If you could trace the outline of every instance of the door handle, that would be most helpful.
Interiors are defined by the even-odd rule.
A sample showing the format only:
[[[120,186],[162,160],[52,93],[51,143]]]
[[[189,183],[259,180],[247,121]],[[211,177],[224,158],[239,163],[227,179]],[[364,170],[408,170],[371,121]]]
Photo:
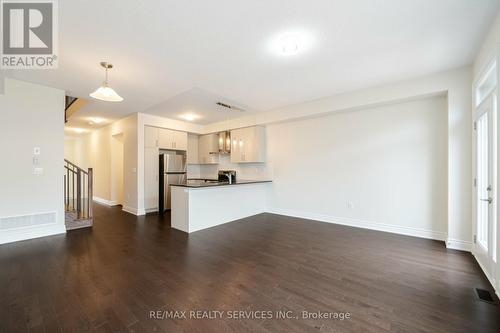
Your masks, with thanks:
[[[491,197],[490,198],[484,199],[479,199],[482,201],[487,201],[489,205],[490,204],[491,204],[493,200]]]

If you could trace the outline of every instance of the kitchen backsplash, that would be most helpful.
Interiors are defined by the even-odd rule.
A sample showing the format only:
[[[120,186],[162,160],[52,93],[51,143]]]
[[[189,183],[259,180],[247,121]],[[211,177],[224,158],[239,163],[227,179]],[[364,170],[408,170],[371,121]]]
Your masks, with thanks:
[[[272,168],[272,163],[269,162],[265,163],[250,163],[246,164],[234,163],[230,163],[230,155],[221,155],[220,157],[219,164],[213,165],[188,165],[188,178],[206,178],[215,179],[218,175],[218,170],[236,170],[237,174],[237,179],[247,179],[254,180],[273,179]]]

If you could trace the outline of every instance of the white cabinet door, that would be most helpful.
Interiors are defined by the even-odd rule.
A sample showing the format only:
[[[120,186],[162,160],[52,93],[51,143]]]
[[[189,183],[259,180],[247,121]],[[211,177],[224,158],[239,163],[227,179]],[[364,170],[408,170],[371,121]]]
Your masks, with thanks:
[[[177,150],[182,150],[186,151],[188,147],[188,136],[186,132],[178,131],[173,131],[173,148]]]
[[[187,133],[185,132],[159,128],[158,133],[158,144],[159,148],[163,149],[182,150],[187,150]]]
[[[145,126],[144,130],[145,142],[145,147],[157,147],[158,145],[158,128],[155,127]]]
[[[144,185],[145,183],[144,196],[144,205],[147,212],[154,211],[158,209],[159,196],[159,149],[156,147],[145,147],[144,166],[145,174]]]
[[[173,131],[171,130],[160,128],[158,131],[158,147],[162,149],[173,149]]]
[[[241,129],[231,130],[231,142],[232,140],[231,148],[231,152],[230,157],[231,163],[239,163],[242,161],[241,158],[242,135],[243,130]]]
[[[231,163],[261,163],[266,161],[266,143],[265,128],[261,126],[255,126],[251,127],[233,130],[231,132],[232,145],[231,148]]]
[[[219,148],[219,144],[218,140],[219,138],[217,134],[209,134],[207,135],[203,135],[199,137],[199,164],[218,164],[219,160],[219,156],[218,152]]]
[[[187,163],[190,164],[199,164],[199,152],[198,148],[199,142],[198,135],[194,134],[188,134],[187,155]]]

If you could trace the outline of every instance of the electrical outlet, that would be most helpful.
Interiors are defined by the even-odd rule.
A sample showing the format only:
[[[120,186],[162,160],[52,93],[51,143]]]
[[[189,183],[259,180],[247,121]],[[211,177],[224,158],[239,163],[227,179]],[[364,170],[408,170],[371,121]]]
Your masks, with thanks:
[[[42,168],[37,167],[33,169],[33,175],[43,175],[43,170],[44,172],[43,168]]]
[[[352,201],[347,201],[347,208],[351,209],[354,208],[354,205]]]

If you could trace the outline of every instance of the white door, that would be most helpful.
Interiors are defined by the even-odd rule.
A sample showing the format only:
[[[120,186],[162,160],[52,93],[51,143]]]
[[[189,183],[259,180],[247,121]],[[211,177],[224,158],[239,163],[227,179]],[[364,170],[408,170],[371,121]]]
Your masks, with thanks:
[[[496,158],[496,112],[494,102],[494,96],[490,96],[481,103],[476,110],[475,121],[475,211],[474,236],[473,252],[475,256],[487,275],[491,277],[496,259],[496,236],[496,216],[495,212],[496,200],[495,178]]]

